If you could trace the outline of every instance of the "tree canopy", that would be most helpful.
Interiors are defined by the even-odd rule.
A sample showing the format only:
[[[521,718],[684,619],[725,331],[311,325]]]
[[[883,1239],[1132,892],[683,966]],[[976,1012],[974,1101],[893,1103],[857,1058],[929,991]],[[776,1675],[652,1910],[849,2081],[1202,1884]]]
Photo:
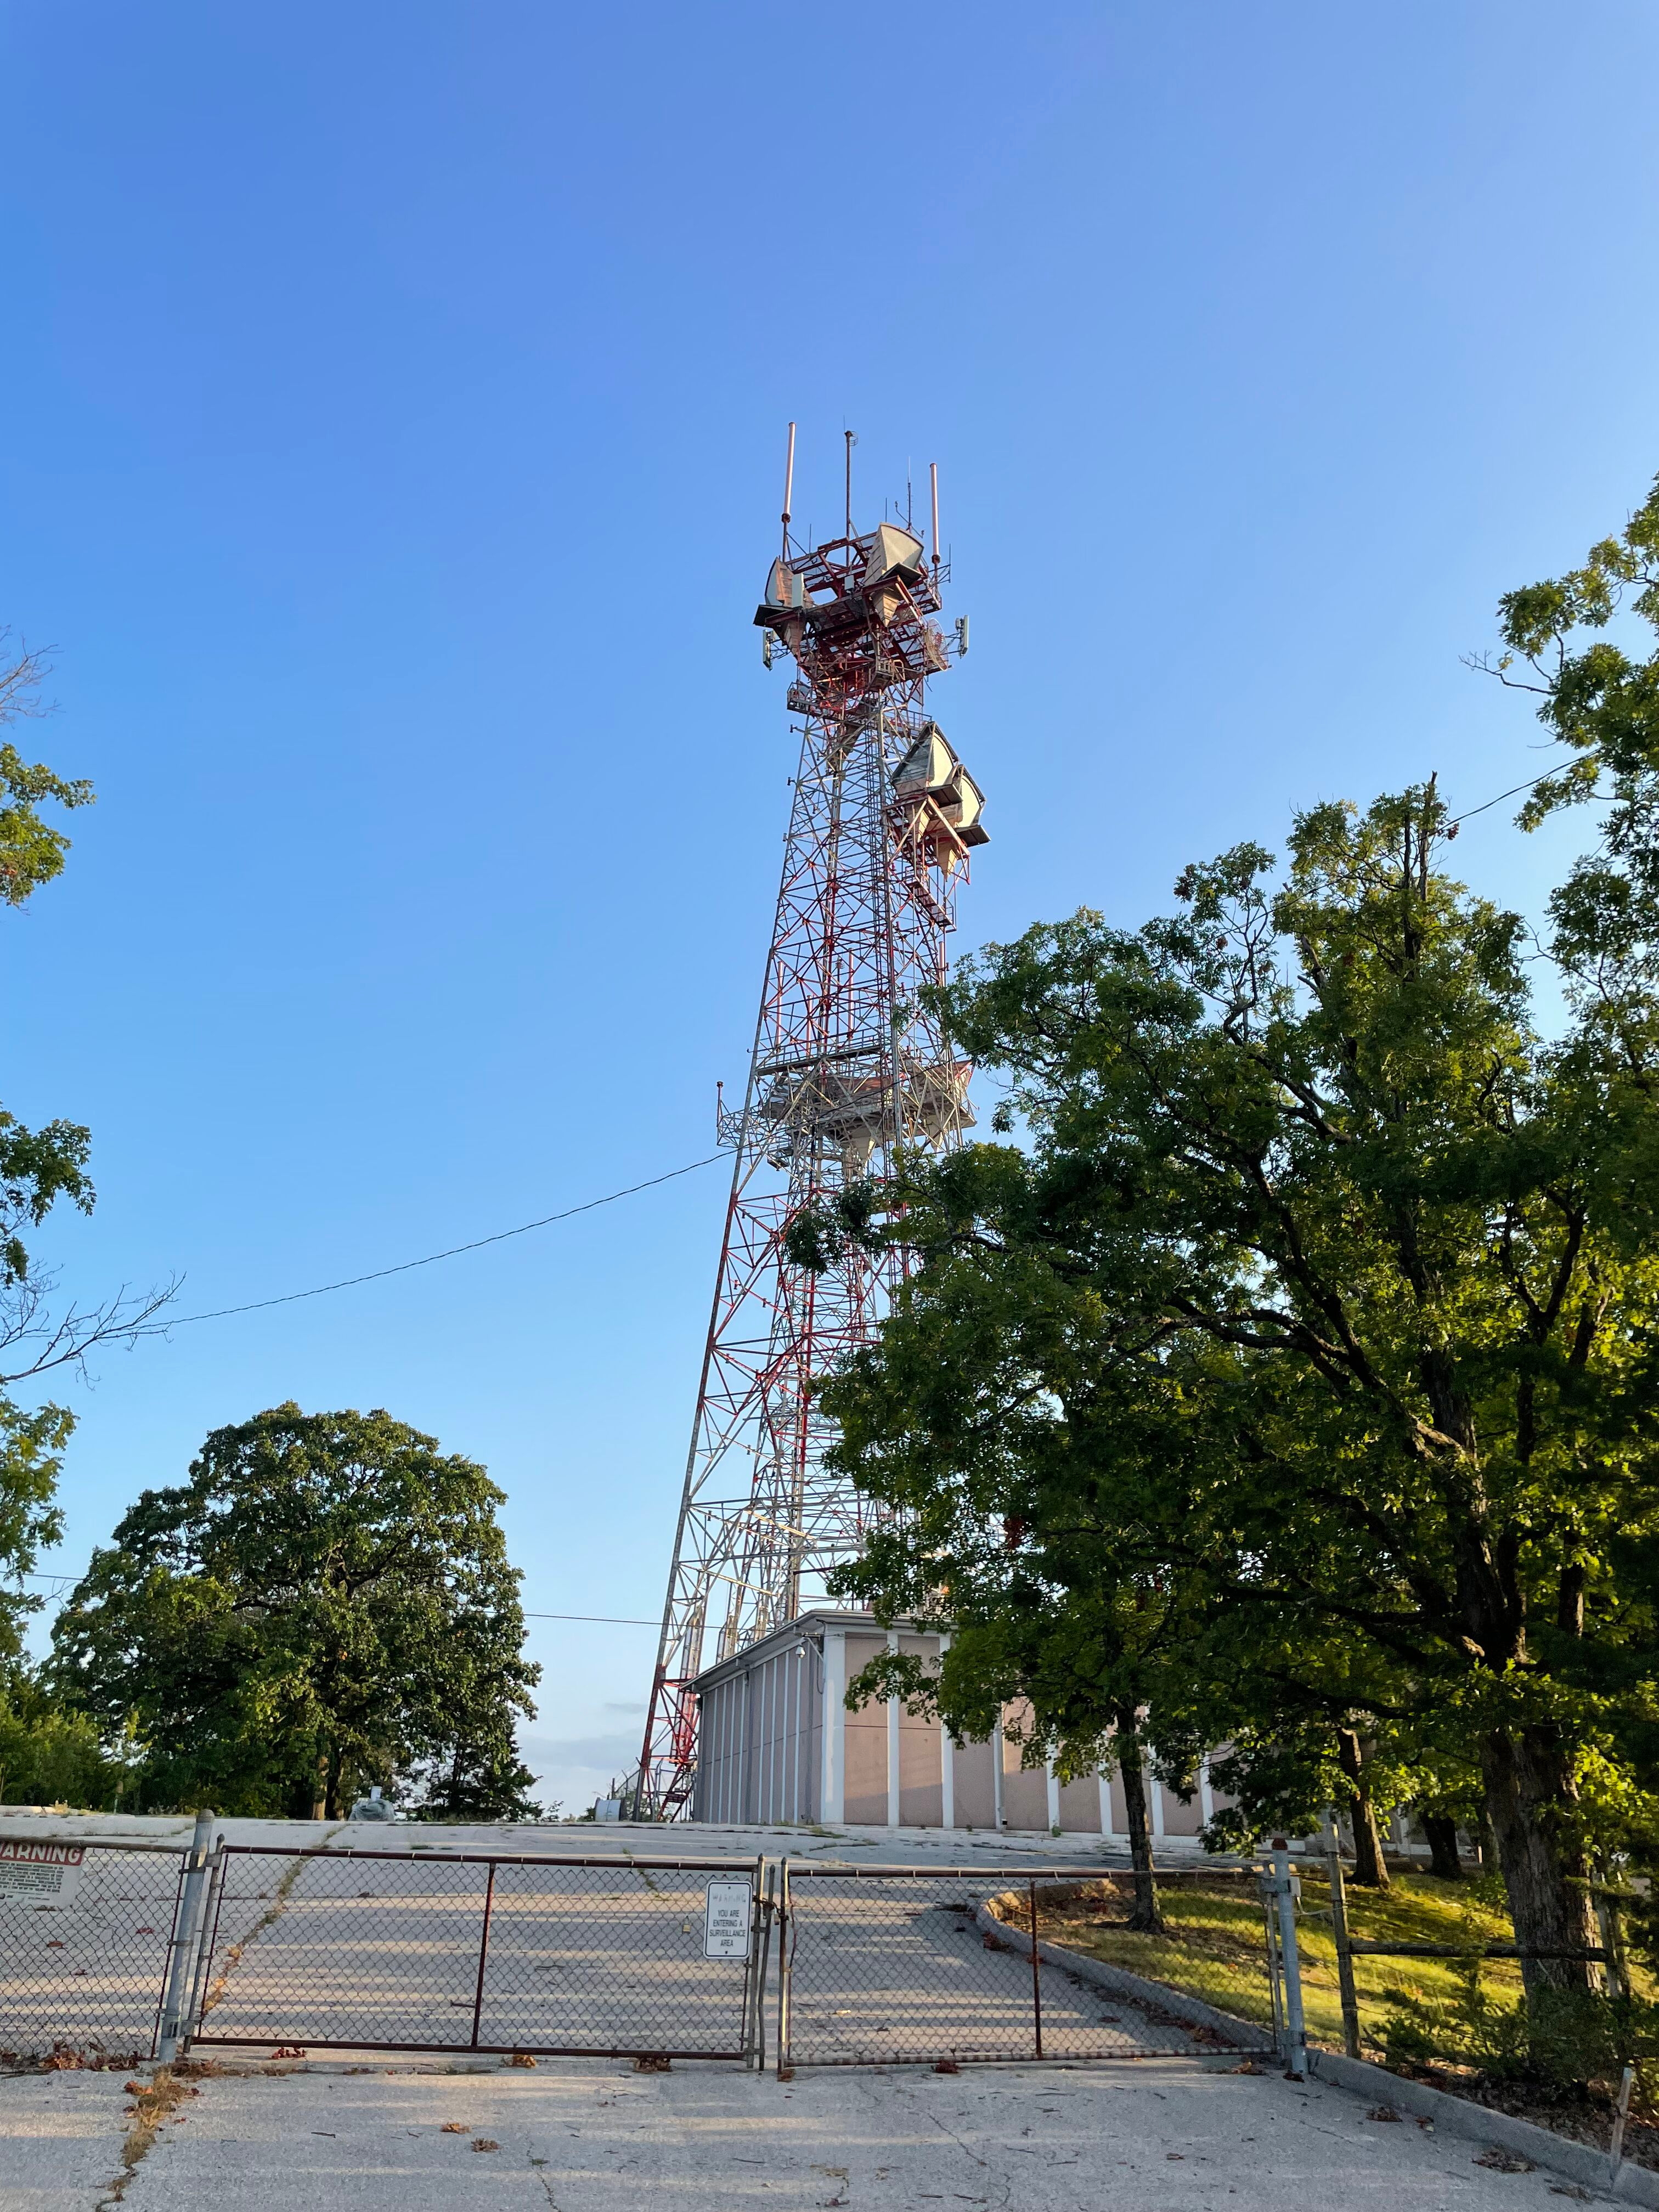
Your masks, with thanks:
[[[534,1814],[513,1730],[540,1671],[522,1658],[523,1612],[495,1512],[503,1497],[482,1468],[382,1412],[306,1414],[292,1402],[210,1435],[182,1486],[144,1492],[94,1559],[55,1623],[52,1679],[69,1703],[94,1717],[110,1741],[131,1731],[144,1759],[146,1793],[160,1802],[240,1814],[340,1818],[361,1790],[376,1784],[419,1813],[453,1818],[505,1818]]]
[[[40,811],[43,801],[71,810],[93,803],[94,793],[89,781],[62,777],[45,763],[29,763],[11,741],[0,741],[0,902],[17,908],[24,905],[35,890],[61,872],[70,842],[67,836]],[[41,713],[39,687],[48,670],[42,655],[24,648],[9,652],[9,634],[0,629],[0,727]]]
[[[1086,911],[968,961],[938,1000],[955,1045],[1012,1085],[999,1133],[1025,1137],[912,1165],[885,1218],[858,1201],[799,1225],[793,1249],[811,1265],[833,1237],[901,1237],[921,1261],[878,1342],[827,1384],[842,1468],[892,1515],[839,1585],[878,1607],[953,1624],[953,1645],[937,1683],[878,1662],[862,1690],[901,1686],[964,1727],[1007,1694],[1031,1699],[1034,1755],[1099,1756],[1115,1704],[1139,1697],[1173,1772],[1204,1744],[1231,1744],[1232,1834],[1270,1819],[1309,1822],[1342,1785],[1344,1742],[1363,1731],[1379,1778],[1424,1802],[1474,1796],[1488,1817],[1519,1930],[1543,1948],[1586,1942],[1588,1854],[1651,1835],[1658,1528],[1653,1448],[1659,1260],[1654,1212],[1659,685],[1655,663],[1570,634],[1626,612],[1659,621],[1659,493],[1574,580],[1505,600],[1506,678],[1524,660],[1552,726],[1582,758],[1530,799],[1528,822],[1605,779],[1613,800],[1602,840],[1555,896],[1553,950],[1572,1004],[1562,1034],[1542,1035],[1533,1014],[1525,926],[1449,874],[1453,822],[1432,779],[1358,810],[1326,804],[1296,818],[1285,868],[1251,843],[1182,874],[1176,915],[1125,931]]]

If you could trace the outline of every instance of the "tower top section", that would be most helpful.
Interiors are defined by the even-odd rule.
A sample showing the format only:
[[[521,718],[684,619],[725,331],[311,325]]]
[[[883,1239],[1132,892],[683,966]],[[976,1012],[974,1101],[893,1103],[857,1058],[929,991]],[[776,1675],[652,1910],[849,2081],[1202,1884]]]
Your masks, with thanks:
[[[916,687],[950,665],[947,642],[933,617],[942,611],[941,586],[948,573],[938,554],[937,469],[932,470],[935,547],[930,561],[919,536],[893,521],[863,534],[854,532],[851,519],[851,433],[848,434],[848,516],[844,535],[805,550],[793,544],[788,530],[794,440],[791,424],[781,552],[773,563],[754,623],[774,638],[793,657],[820,707],[842,714],[866,699],[900,687]]]

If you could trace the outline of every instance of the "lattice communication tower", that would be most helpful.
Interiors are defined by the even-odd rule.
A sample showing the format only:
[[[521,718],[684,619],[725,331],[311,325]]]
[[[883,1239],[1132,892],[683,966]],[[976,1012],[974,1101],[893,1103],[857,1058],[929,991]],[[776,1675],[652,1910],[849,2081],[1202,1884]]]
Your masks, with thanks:
[[[720,1141],[734,1151],[733,1173],[634,1807],[635,1817],[671,1819],[688,1814],[696,1759],[697,1673],[793,1619],[823,1594],[823,1573],[863,1542],[865,1507],[852,1488],[822,1466],[830,1431],[810,1386],[874,1334],[908,1257],[853,1253],[819,1275],[790,1264],[782,1241],[795,1217],[855,1181],[879,1185],[892,1173],[896,1149],[947,1149],[972,1125],[967,1064],[956,1060],[918,993],[946,974],[946,945],[971,847],[986,842],[980,793],[927,709],[925,687],[968,647],[965,621],[949,642],[937,621],[949,569],[939,556],[937,469],[931,471],[932,555],[906,520],[855,533],[851,505],[852,434],[848,434],[845,534],[808,550],[790,537],[795,434],[790,424],[781,547],[756,616],[769,667],[780,648],[795,664],[787,700],[800,747],[782,874],[743,1107],[716,1106]]]

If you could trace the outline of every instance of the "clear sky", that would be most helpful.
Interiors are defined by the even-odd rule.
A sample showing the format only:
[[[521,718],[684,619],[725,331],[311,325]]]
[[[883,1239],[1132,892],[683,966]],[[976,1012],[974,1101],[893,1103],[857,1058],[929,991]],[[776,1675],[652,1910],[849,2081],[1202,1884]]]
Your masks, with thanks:
[[[856,428],[860,518],[936,459],[970,658],[937,686],[936,711],[991,799],[960,940],[964,946],[1088,903],[1128,924],[1165,908],[1180,865],[1248,836],[1276,844],[1293,805],[1439,775],[1470,805],[1536,771],[1535,725],[1459,656],[1491,645],[1498,592],[1567,564],[1627,513],[1658,467],[1659,19],[1649,0],[1054,5],[834,9],[489,6],[11,0],[0,27],[7,95],[0,185],[6,263],[0,615],[57,662],[37,750],[99,786],[65,877],[0,929],[0,1096],[21,1115],[92,1124],[100,1206],[52,1238],[67,1286],[84,1294],[182,1273],[181,1313],[294,1291],[508,1227],[711,1152],[714,1081],[740,1079],[767,936],[791,769],[781,672],[764,673],[750,616],[775,540],[785,421],[800,421],[798,523],[834,524],[842,426]],[[205,1431],[273,1403],[386,1407],[491,1468],[532,1612],[659,1612],[723,1206],[718,1168],[656,1192],[436,1268],[105,1355],[76,1406],[61,1565],[77,1568],[141,1487],[179,1479]],[[531,1762],[574,1808],[634,1753],[653,1632],[532,1622],[546,1674]],[[1471,822],[1457,850],[1474,881],[1534,909],[1578,829],[1522,841],[1500,807]]]

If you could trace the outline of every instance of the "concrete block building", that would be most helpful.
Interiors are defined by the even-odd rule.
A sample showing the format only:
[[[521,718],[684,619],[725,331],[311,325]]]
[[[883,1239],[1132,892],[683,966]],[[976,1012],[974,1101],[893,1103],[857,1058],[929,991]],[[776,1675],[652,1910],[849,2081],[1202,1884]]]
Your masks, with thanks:
[[[697,1820],[750,1824],[782,1823],[1053,1832],[1127,1842],[1121,1779],[1115,1774],[1061,1784],[1051,1770],[1021,1767],[1022,1746],[998,1729],[990,1741],[956,1746],[939,1723],[911,1716],[894,1699],[848,1712],[843,1701],[848,1683],[884,1648],[937,1660],[942,1638],[902,1624],[884,1631],[864,1611],[811,1611],[699,1674],[700,1751],[692,1812]],[[1198,1848],[1198,1832],[1218,1803],[1203,1769],[1189,1804],[1148,1775],[1149,1816],[1154,1838],[1162,1849]],[[1017,1728],[1019,1712],[1010,1707],[1006,1721]]]

